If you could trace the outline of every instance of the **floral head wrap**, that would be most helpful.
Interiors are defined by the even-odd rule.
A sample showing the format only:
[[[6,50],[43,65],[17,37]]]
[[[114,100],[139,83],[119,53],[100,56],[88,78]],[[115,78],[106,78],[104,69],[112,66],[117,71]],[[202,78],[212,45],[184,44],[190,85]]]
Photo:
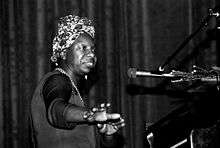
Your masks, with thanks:
[[[53,40],[53,53],[51,57],[51,61],[56,63],[58,58],[65,59],[66,59],[66,52],[67,50],[79,36],[81,34],[85,33],[89,34],[93,39],[95,35],[95,30],[93,24],[92,26],[92,21],[84,17],[81,17],[72,15],[68,15],[59,19],[58,26],[58,30],[57,34]]]

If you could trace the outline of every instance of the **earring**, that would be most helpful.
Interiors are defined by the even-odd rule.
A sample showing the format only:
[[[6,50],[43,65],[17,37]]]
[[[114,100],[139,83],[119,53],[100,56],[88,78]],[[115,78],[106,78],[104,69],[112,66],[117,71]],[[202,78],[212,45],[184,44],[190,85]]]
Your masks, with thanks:
[[[85,74],[85,80],[89,79],[88,78],[87,74],[86,76]]]

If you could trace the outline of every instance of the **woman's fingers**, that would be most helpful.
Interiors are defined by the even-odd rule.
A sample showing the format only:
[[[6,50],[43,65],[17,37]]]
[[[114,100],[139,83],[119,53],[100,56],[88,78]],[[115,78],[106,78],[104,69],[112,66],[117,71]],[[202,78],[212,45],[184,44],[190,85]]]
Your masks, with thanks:
[[[123,123],[113,125],[115,126],[113,127],[117,127],[117,129],[121,128],[125,126],[125,125],[124,121]]]
[[[105,111],[111,106],[110,103],[102,103],[101,105],[100,103],[99,111]]]
[[[100,125],[102,126],[98,125],[100,126],[99,131],[100,133],[104,133],[107,132],[107,125],[105,124]]]
[[[93,108],[92,111],[95,115],[95,119],[97,119],[94,121],[102,122],[106,122],[104,121],[108,122],[113,123],[120,121],[122,120],[120,119],[122,119],[120,114],[116,113],[107,113],[107,108],[108,108],[112,105],[109,103],[103,103],[98,106],[100,107]]]
[[[125,122],[124,119],[120,118],[120,121],[119,121],[115,123],[109,122],[110,123],[101,124],[97,124],[98,129],[99,127],[99,132],[104,133],[108,135],[114,134],[116,132],[121,128],[125,126]]]
[[[113,114],[106,113],[107,120],[115,120],[120,119],[121,115],[117,113],[111,113]]]
[[[118,127],[116,128],[118,129],[125,126],[125,123],[124,119],[121,118],[119,122],[111,123],[114,127]]]

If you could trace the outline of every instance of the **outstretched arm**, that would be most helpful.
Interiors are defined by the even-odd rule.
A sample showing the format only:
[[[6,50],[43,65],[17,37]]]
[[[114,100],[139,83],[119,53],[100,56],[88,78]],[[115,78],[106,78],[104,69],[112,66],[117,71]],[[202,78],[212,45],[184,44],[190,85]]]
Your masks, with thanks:
[[[69,103],[69,100],[71,96],[72,90],[71,82],[69,81],[68,77],[65,76],[60,74],[58,74],[49,78],[46,82],[43,88],[43,92],[44,100],[47,111],[48,120],[50,124],[56,127],[61,128],[74,128],[75,125],[80,124],[92,124],[103,123],[109,120],[121,118],[119,114],[110,114],[106,113],[106,111],[101,109],[101,110],[94,109],[90,110],[89,108],[78,106],[74,104]]]

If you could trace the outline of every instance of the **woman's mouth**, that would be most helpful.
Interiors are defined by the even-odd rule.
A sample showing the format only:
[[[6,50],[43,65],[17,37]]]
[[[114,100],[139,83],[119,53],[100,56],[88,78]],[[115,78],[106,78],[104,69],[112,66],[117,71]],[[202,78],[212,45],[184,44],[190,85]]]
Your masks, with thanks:
[[[93,67],[95,63],[95,60],[93,59],[85,59],[81,61],[81,64],[83,64],[89,67]]]

